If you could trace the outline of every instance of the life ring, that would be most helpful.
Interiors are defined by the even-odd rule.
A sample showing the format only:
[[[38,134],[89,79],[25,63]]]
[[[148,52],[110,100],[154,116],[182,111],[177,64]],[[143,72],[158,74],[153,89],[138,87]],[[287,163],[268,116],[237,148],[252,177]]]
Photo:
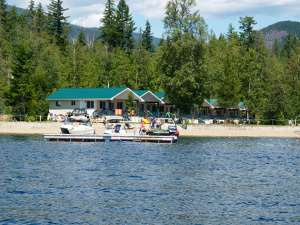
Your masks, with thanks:
[[[66,116],[61,114],[57,114],[59,115],[56,115],[55,120],[59,122],[64,122],[66,120]]]

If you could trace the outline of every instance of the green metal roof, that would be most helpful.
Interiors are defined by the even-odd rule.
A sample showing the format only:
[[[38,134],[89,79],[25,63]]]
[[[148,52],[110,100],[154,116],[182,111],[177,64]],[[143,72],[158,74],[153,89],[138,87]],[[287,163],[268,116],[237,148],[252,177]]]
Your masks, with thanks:
[[[245,103],[242,102],[241,101],[238,105],[238,107],[240,107]]]
[[[211,105],[212,105],[217,102],[218,99],[204,99]]]
[[[154,95],[160,99],[162,99],[165,95],[165,93],[153,93]]]
[[[142,96],[148,92],[150,91],[148,90],[134,90],[132,91],[140,97]]]
[[[52,94],[45,99],[49,100],[55,100],[84,99],[110,99],[127,89],[126,87],[116,87],[112,88],[64,88]]]

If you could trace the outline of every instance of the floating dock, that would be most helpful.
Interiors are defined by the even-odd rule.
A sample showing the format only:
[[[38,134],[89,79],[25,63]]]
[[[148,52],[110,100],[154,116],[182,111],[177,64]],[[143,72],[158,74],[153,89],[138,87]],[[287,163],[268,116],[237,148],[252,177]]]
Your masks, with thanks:
[[[124,141],[139,142],[160,143],[173,143],[177,142],[177,136],[154,136],[156,135],[149,136],[145,135],[141,136],[137,135],[130,135],[126,134],[122,135],[96,135],[98,134],[90,135],[84,135],[62,134],[44,134],[44,138],[47,140],[52,141],[56,141],[56,142],[60,141],[69,142],[98,142],[119,141]]]

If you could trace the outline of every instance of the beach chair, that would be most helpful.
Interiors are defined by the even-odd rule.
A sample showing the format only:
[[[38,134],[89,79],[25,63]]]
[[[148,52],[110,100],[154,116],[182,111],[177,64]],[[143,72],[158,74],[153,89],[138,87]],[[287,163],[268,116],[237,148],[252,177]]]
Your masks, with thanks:
[[[115,132],[114,130],[115,133],[119,133],[121,128],[121,125],[119,124],[117,124],[115,128]]]

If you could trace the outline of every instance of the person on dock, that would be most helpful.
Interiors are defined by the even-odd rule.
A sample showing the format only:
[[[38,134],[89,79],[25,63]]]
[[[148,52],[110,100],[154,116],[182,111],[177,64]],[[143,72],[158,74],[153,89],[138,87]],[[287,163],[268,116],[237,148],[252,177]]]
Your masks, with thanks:
[[[161,128],[161,123],[160,119],[157,119],[156,122],[156,128],[159,129]]]
[[[140,128],[142,132],[146,132],[145,123],[144,125],[144,121],[142,118]]]

